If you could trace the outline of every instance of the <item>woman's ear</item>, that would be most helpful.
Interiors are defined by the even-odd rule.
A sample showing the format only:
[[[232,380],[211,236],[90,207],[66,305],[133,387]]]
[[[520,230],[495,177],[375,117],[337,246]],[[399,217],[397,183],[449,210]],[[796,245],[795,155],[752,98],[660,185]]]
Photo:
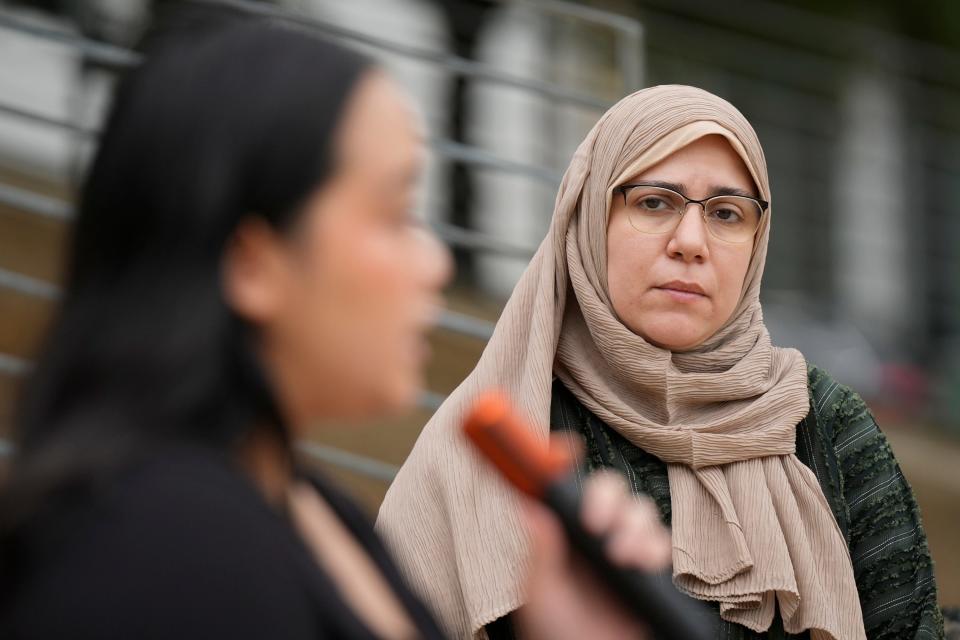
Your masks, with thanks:
[[[242,221],[231,236],[224,250],[221,267],[222,285],[226,302],[233,311],[250,323],[258,325],[268,324],[282,312],[289,286],[291,273],[284,239],[262,218],[250,216]]]

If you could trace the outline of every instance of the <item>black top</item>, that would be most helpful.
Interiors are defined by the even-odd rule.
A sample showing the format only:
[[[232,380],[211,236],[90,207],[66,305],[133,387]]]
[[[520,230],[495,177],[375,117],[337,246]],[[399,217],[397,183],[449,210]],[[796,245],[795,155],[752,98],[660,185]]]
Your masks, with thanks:
[[[0,638],[146,639],[228,639],[281,638],[288,640],[327,638],[375,638],[372,632],[355,616],[284,515],[271,508],[248,479],[224,453],[197,447],[176,447],[139,464],[104,487],[35,522],[24,537],[24,547],[17,560],[24,573],[13,597],[0,612]],[[320,478],[309,479],[378,566],[424,639],[442,637],[436,622],[403,581],[364,513]]]

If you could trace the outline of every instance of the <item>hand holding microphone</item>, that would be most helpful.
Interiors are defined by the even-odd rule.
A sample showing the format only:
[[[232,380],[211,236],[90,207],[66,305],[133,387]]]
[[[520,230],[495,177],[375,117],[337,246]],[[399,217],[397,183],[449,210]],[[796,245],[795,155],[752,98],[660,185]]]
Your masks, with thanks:
[[[623,482],[611,474],[594,474],[581,489],[573,470],[573,456],[559,448],[546,446],[514,413],[502,395],[489,394],[480,398],[463,426],[466,435],[507,480],[546,508],[531,508],[528,519],[535,543],[529,602],[520,613],[520,620],[528,634],[543,637],[638,638],[645,626],[660,640],[708,640],[716,635],[701,605],[674,588],[669,573],[660,572],[669,564],[669,535],[659,522],[653,503],[630,496]],[[564,551],[567,542],[579,553],[572,559]]]

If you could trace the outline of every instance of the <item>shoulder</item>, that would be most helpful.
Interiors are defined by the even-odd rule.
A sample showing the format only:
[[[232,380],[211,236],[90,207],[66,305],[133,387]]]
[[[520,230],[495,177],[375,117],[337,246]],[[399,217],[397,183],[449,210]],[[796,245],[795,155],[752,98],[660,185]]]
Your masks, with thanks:
[[[872,490],[874,484],[881,479],[891,480],[887,485],[892,485],[894,478],[902,480],[902,476],[889,443],[863,399],[853,390],[837,381],[825,371],[814,366],[809,366],[809,378],[811,397],[811,410],[830,445],[843,477],[843,487],[848,499],[857,493],[857,489],[868,487]]]
[[[253,638],[287,634],[300,638],[299,629],[311,629],[311,612],[291,558],[282,523],[258,497],[242,475],[222,459],[201,452],[189,451],[156,458],[132,470],[46,525],[46,544],[36,548],[23,595],[29,628],[55,626],[48,635],[71,628],[90,629],[89,637],[220,637]]]
[[[101,533],[124,548],[131,544],[139,551],[148,548],[158,554],[174,554],[179,561],[191,561],[201,552],[208,563],[227,556],[239,570],[249,565],[266,563],[282,549],[285,541],[283,521],[260,496],[251,481],[222,454],[198,450],[184,450],[153,459],[126,474],[96,500],[94,508],[116,515],[116,522],[100,524],[105,529]]]
[[[818,423],[827,435],[840,471],[842,492],[853,523],[852,534],[857,537],[857,521],[877,519],[884,514],[902,515],[915,508],[915,501],[909,485],[903,475],[888,441],[863,399],[848,387],[836,381],[824,371],[811,365],[809,374],[811,397],[811,409]]]
[[[888,442],[865,403],[859,395],[816,367],[810,367],[811,409],[832,438],[833,453],[838,463],[845,519],[837,519],[844,525],[868,637],[920,637],[920,628],[937,629],[941,626],[933,568],[919,510],[911,488],[903,474]]]
[[[826,371],[814,365],[808,365],[808,384],[811,402],[811,409],[818,423],[823,427],[830,438],[839,457],[843,458],[844,452],[856,450],[857,444],[884,437],[862,397],[852,389],[836,380]]]

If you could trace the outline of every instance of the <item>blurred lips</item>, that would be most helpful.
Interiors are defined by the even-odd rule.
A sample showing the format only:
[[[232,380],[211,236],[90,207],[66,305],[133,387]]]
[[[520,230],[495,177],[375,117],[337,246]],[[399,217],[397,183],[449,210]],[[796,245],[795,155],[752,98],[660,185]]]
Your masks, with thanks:
[[[429,335],[438,325],[444,307],[441,300],[431,300],[429,303],[425,304],[420,313],[416,315],[416,320],[411,328],[411,333],[415,346],[416,360],[421,363],[429,358],[431,354],[431,350],[429,342]]]
[[[445,307],[444,302],[442,298],[431,298],[425,305],[419,317],[420,323],[421,331],[425,333],[430,331],[435,328],[439,323]]]

